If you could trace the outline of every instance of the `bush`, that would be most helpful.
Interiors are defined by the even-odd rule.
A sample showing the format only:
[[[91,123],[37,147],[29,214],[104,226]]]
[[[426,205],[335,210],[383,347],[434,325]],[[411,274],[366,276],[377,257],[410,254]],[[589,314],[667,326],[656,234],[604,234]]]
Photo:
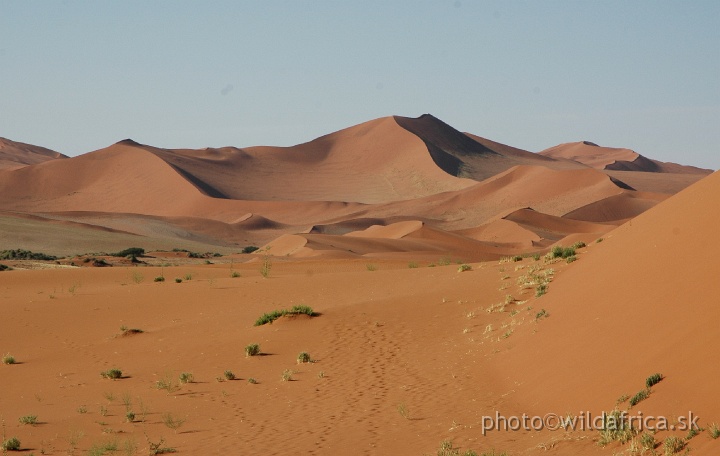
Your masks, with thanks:
[[[650,388],[658,383],[664,378],[660,373],[657,373],[650,376],[646,379],[646,388]]]
[[[122,371],[119,369],[114,368],[100,373],[103,378],[115,379],[119,379],[122,378]]]
[[[709,425],[709,434],[712,439],[718,439],[720,436],[720,428],[717,423],[713,423]]]
[[[15,358],[11,355],[8,353],[2,357],[2,363],[8,365],[15,364],[16,362]]]
[[[158,276],[154,278],[154,282],[164,282],[165,280],[164,276]]]
[[[175,282],[178,283],[182,283],[183,279],[182,281],[182,278],[177,277],[176,279],[175,277]]]
[[[511,259],[514,262],[519,262],[523,260],[523,257],[519,255],[514,255],[516,256],[512,256]]]
[[[52,261],[57,260],[57,257],[49,255],[42,253],[35,253],[28,250],[17,249],[13,250],[4,250],[0,251],[0,260],[29,260]]]
[[[11,270],[12,270],[12,268],[6,265],[2,264],[0,264],[0,271]]]
[[[231,371],[230,370],[226,370],[223,374],[223,375],[226,380],[235,380],[236,378],[235,374]]]
[[[298,355],[297,360],[298,364],[301,363],[309,363],[312,361],[310,355],[306,352],[302,352]]]
[[[21,442],[16,438],[14,437],[7,440],[3,441],[1,447],[3,451],[18,451],[20,450]]]
[[[582,241],[579,241],[572,245],[572,246],[573,249],[577,249],[586,247],[586,243]]]
[[[20,417],[19,420],[20,424],[27,425],[36,425],[37,423],[37,416],[35,415],[25,415],[27,416]]]
[[[463,264],[458,268],[458,272],[463,272],[471,270],[473,268],[469,265],[467,264]]]
[[[536,297],[540,297],[547,293],[547,284],[541,284],[537,286],[535,295]]]
[[[572,256],[576,255],[575,248],[570,247],[554,246],[551,251],[551,258],[563,258],[565,259]]]
[[[665,455],[669,456],[678,453],[684,449],[686,444],[683,440],[678,437],[674,436],[670,436],[665,439],[664,444],[664,449]]]
[[[257,380],[251,377],[252,378],[248,378],[248,383],[255,384],[259,383],[258,382]]]
[[[265,324],[270,323],[279,318],[286,315],[290,315],[305,314],[309,316],[314,316],[315,314],[312,308],[306,305],[295,305],[289,310],[281,309],[283,310],[275,310],[264,314],[256,320],[254,326],[260,326]]]
[[[259,354],[260,352],[260,345],[258,344],[250,344],[245,347],[245,349],[246,357],[255,356]]]
[[[241,252],[244,254],[249,254],[259,250],[259,247],[252,245],[251,245],[243,248]]]
[[[648,398],[650,394],[650,390],[649,389],[645,389],[640,391],[630,398],[629,403],[631,407],[636,405],[642,401]]]
[[[289,369],[287,369],[283,371],[282,378],[281,376],[282,381],[292,381],[292,376],[294,373],[295,372]]]
[[[135,247],[131,247],[115,253],[111,253],[110,256],[121,257],[141,257],[145,254],[145,250],[143,248]]]
[[[566,262],[569,264],[577,260],[577,257],[574,255],[567,257]]]
[[[180,382],[184,384],[191,383],[193,382],[194,378],[193,374],[188,372],[184,372],[180,374],[179,378]]]

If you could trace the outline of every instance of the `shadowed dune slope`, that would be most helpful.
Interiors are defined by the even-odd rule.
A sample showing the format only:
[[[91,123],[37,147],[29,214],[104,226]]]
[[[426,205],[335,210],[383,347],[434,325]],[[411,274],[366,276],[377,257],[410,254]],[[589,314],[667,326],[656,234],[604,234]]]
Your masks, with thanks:
[[[67,158],[66,156],[58,152],[42,147],[14,141],[0,137],[0,169],[10,169],[43,162],[56,159]]]
[[[557,412],[612,409],[616,399],[624,394],[632,395],[644,388],[644,379],[657,371],[667,377],[631,412],[678,417],[691,410],[701,418],[701,427],[720,418],[720,410],[714,378],[720,376],[720,364],[714,361],[713,348],[720,344],[718,296],[720,292],[716,265],[720,252],[720,245],[716,241],[716,227],[720,225],[720,212],[707,209],[720,203],[720,173],[715,173],[615,230],[551,284],[549,293],[540,300],[551,316],[543,322],[537,335],[527,334],[499,363],[508,373],[521,371],[526,375],[521,385],[511,385],[517,392],[515,399],[531,411]],[[706,437],[691,440],[691,446],[701,454],[715,454],[702,451],[713,441]]]

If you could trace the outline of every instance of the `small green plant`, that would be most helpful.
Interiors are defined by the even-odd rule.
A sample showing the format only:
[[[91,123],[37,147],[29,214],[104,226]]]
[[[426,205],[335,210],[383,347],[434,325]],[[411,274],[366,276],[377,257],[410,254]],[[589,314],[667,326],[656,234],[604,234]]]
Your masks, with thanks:
[[[187,372],[183,372],[179,375],[179,379],[181,383],[185,384],[189,383],[193,383],[194,377],[192,373]]]
[[[664,378],[661,373],[657,373],[650,376],[646,379],[646,388],[650,388],[660,382]]]
[[[577,242],[571,246],[573,249],[577,249],[586,247],[586,243],[582,241],[578,241],[580,242]]]
[[[469,265],[467,264],[463,264],[459,266],[458,271],[459,272],[463,272],[471,270],[473,268]]]
[[[247,246],[242,249],[241,253],[245,254],[249,254],[259,250],[259,247],[251,245],[249,246]]]
[[[410,417],[408,409],[405,403],[400,403],[397,407],[398,412],[403,418],[408,419]]]
[[[156,381],[156,388],[161,390],[165,390],[169,394],[178,390],[179,389],[179,385],[173,382],[171,377],[168,373],[166,376],[161,379]]]
[[[236,378],[235,374],[231,371],[229,370],[225,370],[227,371],[224,371],[223,375],[226,380],[235,380]]]
[[[523,260],[523,257],[520,255],[514,255],[516,256],[512,256],[511,259],[512,262],[519,262]]]
[[[2,363],[7,365],[11,365],[16,363],[16,361],[14,357],[8,353],[2,357]]]
[[[27,415],[19,418],[19,420],[20,424],[33,426],[37,424],[37,416],[35,415]]]
[[[165,280],[164,276],[158,276],[154,278],[154,282],[164,282]]]
[[[309,363],[312,361],[310,355],[306,352],[302,352],[298,355],[297,359],[297,363],[299,364],[302,363]]]
[[[317,375],[317,377],[321,379],[325,377],[325,375],[324,371],[319,371]]]
[[[0,264],[0,271],[12,270],[14,268],[9,267],[9,266],[2,264]]]
[[[556,246],[551,249],[551,258],[561,258],[565,259],[576,255],[575,248],[569,247]]]
[[[2,441],[1,449],[5,452],[6,451],[19,451],[21,446],[21,442],[15,437]]]
[[[549,317],[549,313],[544,309],[540,309],[542,310],[536,314],[535,319],[536,321],[541,319]]]
[[[367,270],[372,272],[377,270],[377,266],[373,264],[366,264],[366,268]]]
[[[544,284],[540,284],[536,287],[536,291],[535,295],[536,297],[540,297],[546,294],[547,292],[547,284],[542,283]]]
[[[266,248],[266,250],[262,257],[262,260],[260,272],[263,278],[269,278],[272,267],[272,261],[270,256]]]
[[[687,435],[685,439],[687,441],[688,441],[696,436],[705,429],[694,426],[692,426]]]
[[[657,445],[654,435],[646,431],[640,437],[640,444],[644,451],[650,451],[654,450]]]
[[[261,353],[260,352],[260,345],[256,343],[252,344],[248,344],[245,348],[246,357],[256,356]]]
[[[133,279],[134,283],[139,284],[144,280],[144,278],[143,274],[138,271],[134,271],[132,274],[132,281]]]
[[[125,417],[126,415],[126,421],[130,423],[134,422],[134,421],[136,417],[135,413],[131,411],[127,411]]]
[[[177,277],[176,279],[175,277],[175,282],[178,283],[182,283],[183,279],[179,277]]]
[[[719,427],[717,423],[713,423],[708,426],[709,434],[712,439],[718,439],[720,436],[720,425]]]
[[[253,384],[257,384],[258,382],[257,380],[251,377],[247,379],[248,383]]]
[[[574,255],[567,257],[566,262],[569,264],[575,262],[577,259],[578,258]]]
[[[417,268],[419,267],[417,262],[411,262],[408,264],[408,268],[412,269]]]
[[[184,280],[188,281],[192,280],[193,276],[193,274],[189,273],[188,273],[184,275]]]
[[[599,445],[605,446],[612,442],[617,441],[624,444],[630,441],[637,435],[637,431],[633,429],[625,413],[616,408],[612,412],[603,413],[603,421],[600,431],[599,429],[600,436]]]
[[[128,328],[128,327],[124,325],[120,327],[121,335],[124,336],[128,336],[136,334],[140,334],[144,332],[143,330],[135,328]]]
[[[294,373],[295,372],[289,369],[285,369],[281,377],[282,381],[283,381],[287,382],[292,381],[292,376]]]
[[[649,388],[640,391],[633,396],[629,399],[629,404],[631,407],[636,405],[642,401],[648,398],[650,394],[650,390]]]
[[[99,374],[104,378],[113,379],[118,379],[122,378],[122,371],[119,369],[115,368],[104,371]]]
[[[232,271],[231,274],[231,278],[236,278],[241,277],[241,275],[240,273],[236,271]]]
[[[132,247],[115,253],[111,253],[110,256],[121,257],[130,257],[128,256],[137,257],[142,257],[145,253],[145,249],[136,247]]]
[[[177,434],[177,430],[185,423],[185,419],[177,417],[173,417],[173,415],[169,413],[162,414],[162,421],[168,428],[174,430]]]
[[[80,414],[86,414],[87,412],[87,407],[84,405],[82,405],[77,408],[77,412]]]
[[[598,238],[596,241],[596,243],[600,243],[603,242],[604,238],[600,237],[602,238]]]
[[[163,447],[164,442],[164,438],[160,438],[159,442],[152,442],[146,433],[145,435],[148,445],[149,455],[152,456],[163,454],[175,453],[178,451],[174,448],[170,447]]]
[[[670,436],[665,439],[663,444],[665,456],[670,456],[680,452],[685,448],[686,443],[680,438],[676,436]]]
[[[542,256],[538,253],[537,253],[532,256],[532,257],[534,261],[539,261],[541,257]]]

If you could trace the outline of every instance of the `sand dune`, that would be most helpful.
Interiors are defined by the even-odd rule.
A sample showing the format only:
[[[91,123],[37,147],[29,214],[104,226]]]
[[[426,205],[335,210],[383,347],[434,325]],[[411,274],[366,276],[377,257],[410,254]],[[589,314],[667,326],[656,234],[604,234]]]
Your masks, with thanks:
[[[587,141],[579,142],[565,143],[543,150],[539,154],[550,158],[573,160],[596,169],[620,171],[635,171],[661,173],[671,173],[707,175],[712,171],[695,167],[662,162],[646,158],[632,150],[624,148],[601,147],[594,143]]]
[[[720,343],[716,322],[720,316],[715,297],[719,291],[714,268],[709,266],[720,253],[717,243],[708,242],[720,220],[720,214],[706,207],[720,200],[720,174],[715,173],[617,229],[552,284],[550,293],[542,298],[542,305],[551,315],[538,333],[521,341],[498,363],[507,373],[517,368],[532,373],[518,385],[514,385],[516,400],[530,410],[557,408],[564,410],[609,410],[622,394],[632,395],[644,387],[643,380],[652,373],[661,372],[666,378],[653,389],[653,394],[633,410],[657,415],[678,416],[691,410],[701,417],[701,426],[716,420],[720,412],[713,383],[698,380],[718,375],[718,363],[708,362],[709,348]],[[715,454],[718,445],[704,435],[689,444],[701,454]],[[547,355],[560,352],[567,362],[549,365]],[[697,284],[702,284],[703,293],[697,293]]]
[[[67,158],[65,155],[49,149],[19,142],[0,137],[0,170],[5,169],[16,169],[27,165],[36,164],[51,160],[63,158]]]

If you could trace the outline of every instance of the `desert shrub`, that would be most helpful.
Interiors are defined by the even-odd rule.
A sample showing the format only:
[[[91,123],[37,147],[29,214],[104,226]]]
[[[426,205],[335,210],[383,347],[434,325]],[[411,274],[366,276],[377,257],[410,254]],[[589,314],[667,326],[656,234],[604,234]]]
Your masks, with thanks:
[[[649,389],[645,389],[640,391],[633,396],[629,399],[629,404],[631,407],[636,405],[642,401],[648,398],[650,394],[650,390]]]
[[[282,381],[292,381],[292,376],[294,373],[295,372],[289,369],[287,369],[283,371],[283,373],[281,377]]]
[[[717,423],[711,423],[708,428],[709,430],[709,434],[712,439],[718,439],[720,436],[720,428]]]
[[[241,274],[240,273],[236,271],[232,271],[231,273],[231,277],[233,278],[237,278],[241,276]]]
[[[577,260],[577,257],[574,255],[567,257],[566,261],[568,264],[573,262]]]
[[[418,263],[416,262],[410,262],[408,265],[409,268],[411,269],[418,268]]]
[[[523,260],[523,257],[520,255],[514,255],[516,256],[512,256],[511,259],[514,262],[519,262]]]
[[[114,368],[106,371],[102,371],[100,375],[104,378],[115,379],[120,379],[122,376],[122,371],[119,369]]]
[[[598,238],[596,241],[596,243],[600,243],[603,242],[604,238],[600,237],[602,238]]]
[[[255,356],[259,354],[260,352],[260,345],[258,344],[250,344],[245,347],[245,349],[246,357]]]
[[[637,433],[637,431],[633,429],[625,414],[616,408],[613,411],[603,414],[603,421],[600,431],[599,429],[600,439],[598,443],[602,446],[604,446],[612,442],[617,441],[624,444],[630,441]]]
[[[224,371],[223,375],[226,380],[235,380],[236,378],[235,374],[231,371],[229,370],[225,370],[227,371]]]
[[[158,276],[154,278],[154,282],[164,282],[165,280],[164,276]]]
[[[183,279],[179,277],[177,277],[176,279],[175,277],[175,282],[178,283],[182,283]]]
[[[463,272],[471,270],[473,268],[469,265],[467,264],[463,264],[459,266],[458,271],[459,272]]]
[[[646,388],[650,388],[658,383],[664,378],[660,373],[657,373],[650,376],[646,379]]]
[[[577,249],[586,247],[586,243],[582,241],[578,241],[580,242],[577,242],[571,246],[573,249]]]
[[[297,360],[297,362],[300,363],[309,363],[312,361],[310,355],[306,352],[302,352],[298,355]]]
[[[537,253],[532,256],[532,257],[534,261],[539,261],[541,257],[542,256],[538,253]]]
[[[649,451],[653,450],[657,445],[654,435],[648,432],[644,432],[640,437],[640,444],[645,451]]]
[[[111,253],[110,256],[121,257],[141,257],[145,254],[145,250],[143,248],[135,247],[131,247],[115,253]]]
[[[461,453],[459,449],[453,448],[453,443],[449,440],[444,440],[437,451],[437,456],[478,456],[476,452],[472,450],[467,450]],[[500,453],[496,453],[495,450],[491,450],[491,452],[486,452],[481,455],[484,456],[507,456],[507,452]]]
[[[665,439],[663,446],[664,448],[664,452],[666,456],[670,456],[680,452],[684,449],[686,444],[681,438],[674,436],[670,436]]]
[[[367,270],[372,272],[377,270],[377,266],[373,264],[366,264],[366,268]]]
[[[286,315],[301,314],[305,314],[309,316],[314,316],[315,314],[311,307],[304,305],[296,305],[288,310],[284,309],[280,310],[275,310],[264,314],[257,319],[254,326],[260,326],[265,324],[270,323],[279,318]]]
[[[253,245],[249,245],[249,246],[244,247],[241,252],[244,254],[249,254],[259,250],[259,247]]]
[[[8,365],[15,364],[16,362],[15,358],[11,355],[8,353],[2,357],[2,363]]]
[[[547,293],[547,284],[544,284],[544,283],[537,286],[535,295],[536,297],[540,297]]]
[[[136,417],[135,413],[131,411],[127,411],[126,414],[126,421],[130,423],[134,422]]]
[[[13,250],[4,250],[0,251],[0,260],[29,260],[52,261],[57,260],[57,257],[49,255],[42,253],[36,253],[28,250],[17,249]]]
[[[258,382],[257,380],[251,377],[247,379],[247,382],[253,384],[257,384]]]
[[[95,267],[106,267],[111,266],[110,263],[109,263],[103,259],[94,259],[92,263],[92,266]]]
[[[35,415],[27,415],[19,418],[19,423],[25,425],[36,425],[37,423],[37,416]]]
[[[2,264],[0,264],[0,271],[12,270],[12,268],[6,265]]]
[[[169,413],[162,414],[163,423],[169,428],[176,432],[184,423],[185,419],[177,417],[173,417],[173,415]]]
[[[3,451],[19,451],[21,446],[21,442],[16,438],[14,437],[3,441],[1,446],[0,446]]]
[[[184,275],[184,280],[188,281],[192,280],[193,276],[191,273],[188,273]]]
[[[552,248],[550,253],[551,258],[561,258],[565,259],[572,256],[576,255],[575,248],[569,247],[556,246]]]
[[[165,390],[169,394],[179,389],[179,385],[173,382],[172,377],[168,374],[161,379],[156,381],[156,388],[161,390]]]
[[[194,378],[193,374],[188,372],[184,372],[180,374],[179,378],[180,382],[184,384],[191,383],[193,382]]]
[[[549,313],[544,309],[541,309],[541,311],[537,313],[535,319],[538,320],[549,317]]]

